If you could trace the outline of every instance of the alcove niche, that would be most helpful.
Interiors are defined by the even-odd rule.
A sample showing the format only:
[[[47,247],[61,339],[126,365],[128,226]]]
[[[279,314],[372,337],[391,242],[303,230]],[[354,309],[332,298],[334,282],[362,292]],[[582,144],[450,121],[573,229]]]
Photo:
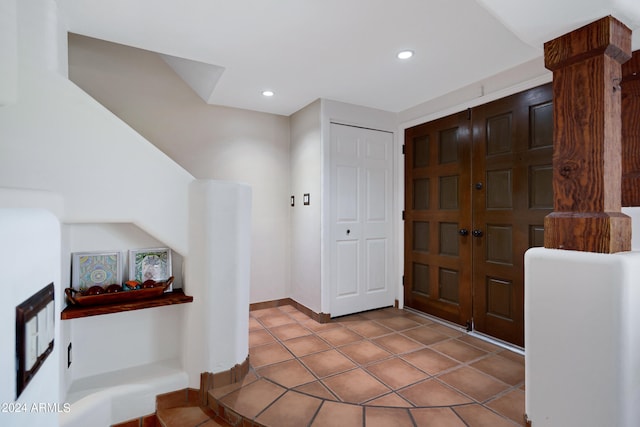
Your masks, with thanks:
[[[182,338],[185,325],[184,304],[172,305],[126,311],[61,320],[61,365],[63,394],[72,405],[101,388],[108,388],[119,376],[146,375],[166,378],[166,392],[186,386],[186,376],[181,362],[183,342]],[[151,236],[133,223],[77,223],[62,225],[62,261],[61,288],[70,287],[72,274],[72,254],[76,252],[99,252],[120,251],[123,272],[122,281],[128,280],[129,250],[134,249],[171,247]],[[176,278],[172,288],[184,290],[183,267],[183,255],[172,249],[172,275]],[[63,310],[67,302],[62,303]]]

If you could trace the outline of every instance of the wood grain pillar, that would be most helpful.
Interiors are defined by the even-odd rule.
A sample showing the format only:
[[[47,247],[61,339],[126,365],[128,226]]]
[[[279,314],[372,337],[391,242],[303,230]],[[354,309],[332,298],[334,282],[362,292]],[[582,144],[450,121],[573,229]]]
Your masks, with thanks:
[[[553,171],[554,211],[545,218],[545,247],[605,253],[631,250],[631,218],[621,213],[621,64],[631,58],[631,30],[610,15],[544,44],[546,67],[553,72],[554,138]]]
[[[622,115],[622,206],[640,206],[640,50],[635,50],[631,59],[622,65],[622,99],[621,103]]]

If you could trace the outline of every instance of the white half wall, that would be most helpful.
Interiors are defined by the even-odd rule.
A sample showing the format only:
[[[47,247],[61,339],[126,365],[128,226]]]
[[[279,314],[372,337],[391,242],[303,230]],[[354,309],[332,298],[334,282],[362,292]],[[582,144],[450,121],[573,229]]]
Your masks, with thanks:
[[[636,427],[640,418],[640,341],[636,326],[640,321],[640,288],[637,281],[640,276],[640,252],[605,254],[537,248],[528,250],[525,256],[525,331],[526,353],[526,412],[534,427],[572,426],[595,427],[605,426]]]
[[[251,253],[251,189],[245,185],[207,180],[196,180],[190,187],[190,256],[186,263],[185,278],[190,293],[195,301],[187,307],[184,330],[183,363],[189,375],[190,387],[199,388],[201,372],[215,373],[230,369],[237,364],[244,362],[248,355],[249,306]]]
[[[58,314],[63,300],[60,265],[60,225],[56,217],[48,211],[28,208],[10,209],[0,208],[0,266],[2,273],[0,308],[0,371],[0,401],[4,404],[18,404],[19,411],[10,412],[0,411],[0,424],[4,427],[17,427],[21,426],[48,427],[57,425],[58,413],[54,410],[40,412],[32,410],[32,404],[61,404],[59,364],[62,347],[60,337],[60,322]],[[16,401],[16,306],[53,281],[55,289],[55,304],[56,308],[54,349]]]

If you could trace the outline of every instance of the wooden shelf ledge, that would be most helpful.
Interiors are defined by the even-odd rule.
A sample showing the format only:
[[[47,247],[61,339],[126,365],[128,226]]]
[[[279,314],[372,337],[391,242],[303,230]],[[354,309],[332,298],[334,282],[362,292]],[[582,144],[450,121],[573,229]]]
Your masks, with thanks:
[[[61,319],[65,320],[92,316],[129,311],[171,305],[189,303],[193,302],[193,297],[185,295],[181,289],[175,289],[174,291],[165,293],[161,296],[148,299],[126,302],[93,306],[88,306],[68,305],[61,313]]]

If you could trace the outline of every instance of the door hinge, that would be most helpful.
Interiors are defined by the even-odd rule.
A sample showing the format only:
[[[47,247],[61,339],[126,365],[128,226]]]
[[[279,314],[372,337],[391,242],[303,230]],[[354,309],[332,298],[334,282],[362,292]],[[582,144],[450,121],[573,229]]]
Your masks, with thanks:
[[[405,284],[405,277],[403,274],[402,279],[402,285],[404,288]]]
[[[402,219],[404,222],[405,218],[405,210],[403,210],[402,213]]]
[[[472,110],[471,108],[467,108],[467,120],[471,120],[472,114]]]
[[[405,152],[405,148],[406,146],[404,143],[402,146],[402,153],[404,156]]]

